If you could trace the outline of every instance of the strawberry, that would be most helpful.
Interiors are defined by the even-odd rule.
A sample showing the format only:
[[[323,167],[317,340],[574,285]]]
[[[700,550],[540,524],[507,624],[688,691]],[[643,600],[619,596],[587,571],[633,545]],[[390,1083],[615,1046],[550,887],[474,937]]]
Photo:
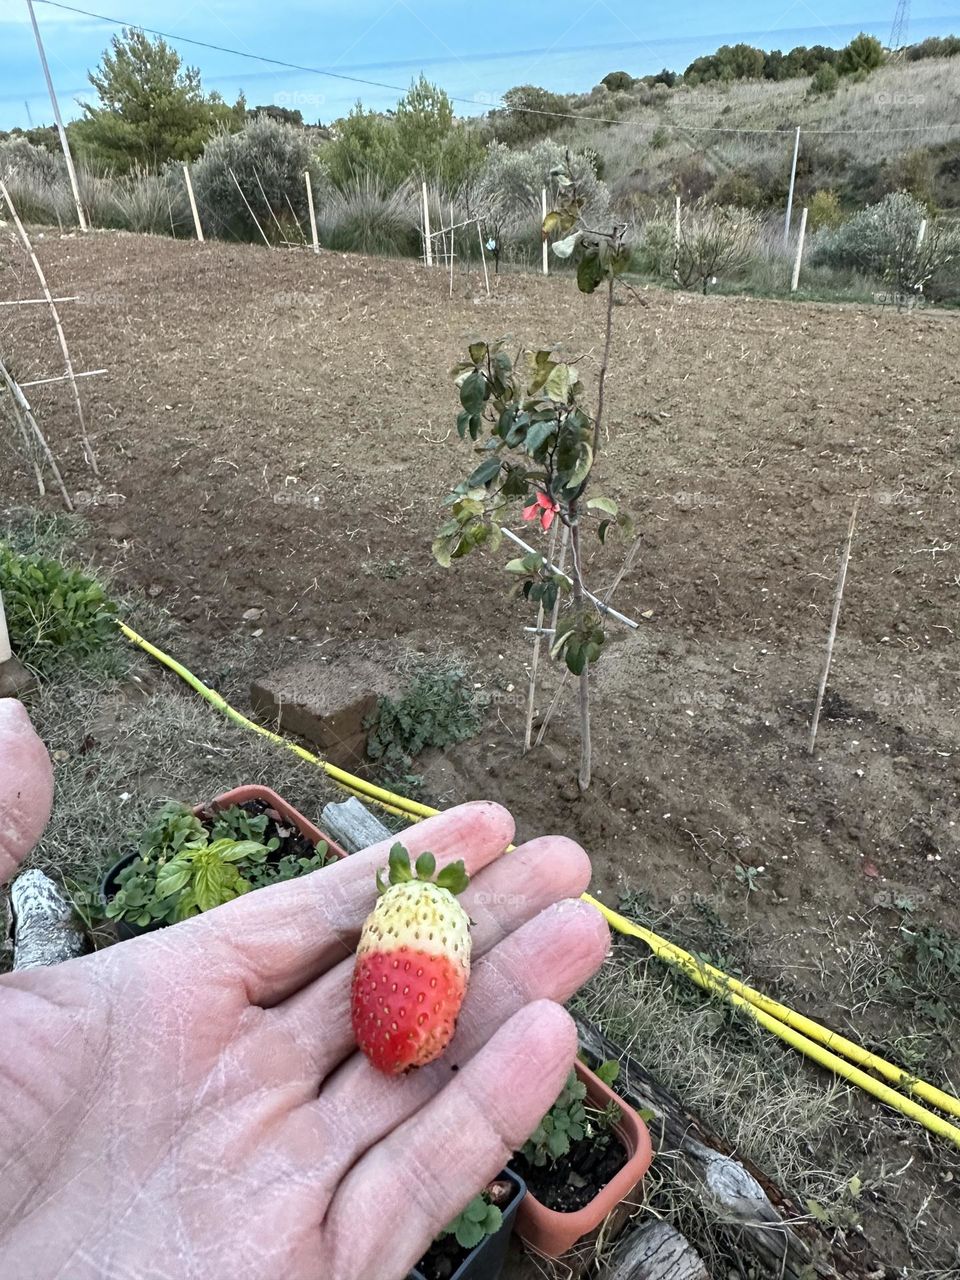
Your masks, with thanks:
[[[462,861],[444,867],[435,878],[436,860],[431,853],[420,854],[412,870],[408,852],[398,843],[390,850],[387,880],[382,872],[377,872],[378,902],[363,927],[357,951],[351,998],[352,1022],[356,1043],[376,1068],[391,1076],[429,1063],[441,1055],[453,1035],[469,977],[471,948],[469,917],[454,897],[469,883]]]

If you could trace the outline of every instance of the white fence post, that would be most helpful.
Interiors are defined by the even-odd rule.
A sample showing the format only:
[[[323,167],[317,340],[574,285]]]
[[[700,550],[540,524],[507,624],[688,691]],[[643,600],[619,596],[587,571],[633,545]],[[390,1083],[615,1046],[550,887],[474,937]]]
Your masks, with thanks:
[[[791,225],[797,166],[800,141],[800,126],[796,130],[788,195],[784,226],[784,246],[788,246]]]
[[[183,167],[184,177],[197,238],[199,242],[204,242],[204,237],[194,193],[188,164],[184,162]]]
[[[429,205],[427,186],[425,180],[422,185],[423,219],[425,254],[425,262],[428,267],[432,266],[433,261],[430,224]]]
[[[547,215],[547,195],[545,186],[542,190],[541,208],[542,206],[541,234],[542,238],[542,270],[544,275],[549,275],[549,270],[548,244],[545,236],[543,236],[542,225]]]
[[[312,185],[309,170],[305,170],[304,173],[308,204],[308,208],[311,228],[313,250],[316,255],[320,252],[318,233],[312,189]]]
[[[917,248],[919,249],[925,239],[925,235],[927,230],[928,220],[924,217],[921,221],[918,232],[917,243]]]
[[[804,247],[805,233],[807,221],[808,210],[805,206],[802,211],[796,252],[791,281],[791,292],[795,292],[798,287],[801,264]]]

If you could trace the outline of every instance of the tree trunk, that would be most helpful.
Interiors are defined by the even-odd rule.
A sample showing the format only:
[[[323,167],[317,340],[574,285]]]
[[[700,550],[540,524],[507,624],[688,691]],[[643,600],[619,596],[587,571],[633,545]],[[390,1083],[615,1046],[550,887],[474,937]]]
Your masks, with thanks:
[[[11,922],[14,955],[13,969],[17,970],[57,964],[83,954],[87,947],[85,932],[70,903],[57,885],[38,869],[24,871],[14,880],[10,888]]]
[[[626,1234],[603,1271],[603,1280],[712,1280],[703,1260],[684,1237],[667,1223],[656,1219],[648,1219],[636,1230]]]

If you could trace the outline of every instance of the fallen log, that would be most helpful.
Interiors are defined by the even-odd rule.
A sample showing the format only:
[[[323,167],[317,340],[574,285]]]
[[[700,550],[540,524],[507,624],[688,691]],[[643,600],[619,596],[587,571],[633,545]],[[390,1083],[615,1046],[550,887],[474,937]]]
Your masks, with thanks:
[[[604,1280],[712,1280],[702,1257],[672,1225],[657,1219],[645,1221],[638,1229],[627,1234],[617,1246],[603,1273]]]

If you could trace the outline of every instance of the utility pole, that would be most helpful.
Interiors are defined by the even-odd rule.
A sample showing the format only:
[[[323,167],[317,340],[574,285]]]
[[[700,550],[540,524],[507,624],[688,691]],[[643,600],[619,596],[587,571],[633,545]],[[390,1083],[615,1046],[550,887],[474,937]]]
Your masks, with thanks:
[[[888,49],[892,55],[899,53],[907,43],[907,34],[909,25],[910,7],[909,0],[898,0],[888,44]]]
[[[784,246],[788,247],[789,243],[796,176],[800,139],[800,126],[796,130],[788,195],[784,227]]]
[[[80,230],[87,231],[88,227],[81,202],[77,178],[67,137],[57,99],[33,6],[33,0],[27,0],[27,5],[51,102],[65,160],[77,212]]]

